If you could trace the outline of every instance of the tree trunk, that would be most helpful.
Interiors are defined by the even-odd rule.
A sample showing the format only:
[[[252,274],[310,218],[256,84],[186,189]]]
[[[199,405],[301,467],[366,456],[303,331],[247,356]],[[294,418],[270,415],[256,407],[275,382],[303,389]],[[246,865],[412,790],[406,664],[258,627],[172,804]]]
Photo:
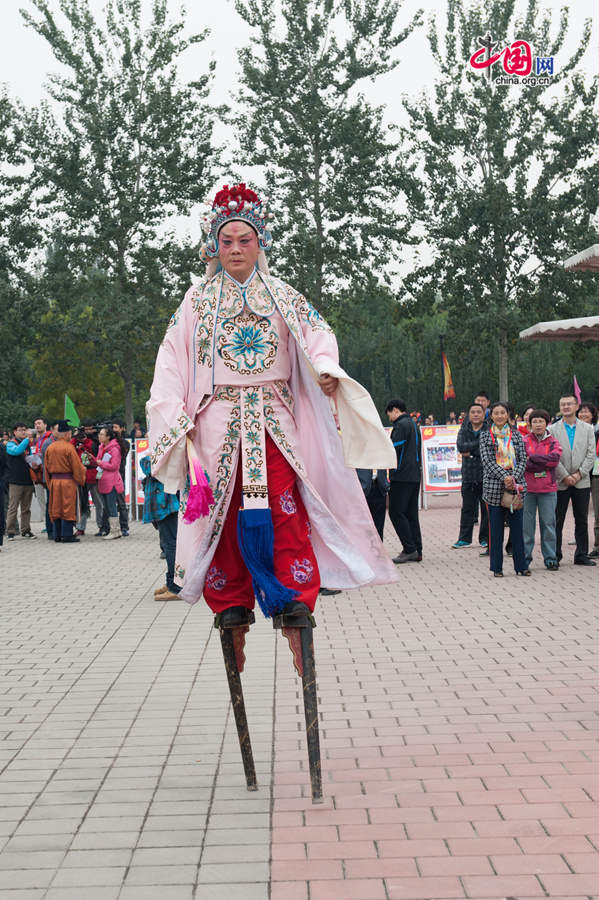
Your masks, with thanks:
[[[313,146],[314,148],[314,215],[316,231],[315,242],[315,289],[313,301],[312,301],[318,310],[322,310],[323,265],[323,244],[324,240],[320,191],[321,163],[320,146],[317,138]]]
[[[506,402],[509,400],[508,381],[508,351],[507,338],[504,334],[500,336],[499,345],[499,399]]]
[[[132,379],[129,373],[122,374],[124,389],[125,421],[127,433],[132,431],[134,418],[133,411],[133,401],[132,396],[133,384]]]

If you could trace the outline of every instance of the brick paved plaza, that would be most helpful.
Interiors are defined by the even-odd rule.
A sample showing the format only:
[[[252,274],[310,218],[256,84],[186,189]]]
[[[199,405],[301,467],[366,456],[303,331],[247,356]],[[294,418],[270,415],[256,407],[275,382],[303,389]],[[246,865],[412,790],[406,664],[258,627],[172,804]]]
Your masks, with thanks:
[[[320,603],[316,636],[325,804],[314,808],[310,802],[301,695],[286,641],[261,617],[249,634],[243,683],[260,785],[258,793],[246,792],[218,637],[205,606],[154,602],[152,590],[164,581],[155,530],[134,524],[130,538],[108,543],[87,536],[80,545],[57,546],[44,539],[9,542],[0,554],[2,634],[0,672],[0,900],[332,900],[599,899],[599,568],[572,567],[570,546],[562,570],[554,575],[536,565],[532,579],[517,579],[506,564],[504,580],[493,580],[477,549],[449,550],[457,535],[455,501],[446,498],[422,514],[425,560],[401,568],[401,585],[344,593]],[[395,554],[399,546],[388,524],[388,550]]]

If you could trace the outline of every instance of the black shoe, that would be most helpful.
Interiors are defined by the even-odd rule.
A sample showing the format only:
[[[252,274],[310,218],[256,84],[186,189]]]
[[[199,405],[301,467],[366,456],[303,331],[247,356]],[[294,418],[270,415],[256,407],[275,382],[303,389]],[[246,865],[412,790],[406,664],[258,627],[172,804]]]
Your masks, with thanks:
[[[599,558],[599,548],[593,548],[593,549],[589,554],[589,558]]]
[[[402,564],[413,561],[417,562],[421,556],[416,550],[410,553],[403,551],[396,557],[392,561],[396,564]]]
[[[80,542],[79,538],[75,536],[71,536],[67,537],[62,537],[61,542],[66,543],[71,543]]]
[[[62,542],[62,537],[58,536],[53,538],[54,542]]]
[[[122,537],[126,537],[129,536],[129,530],[127,529],[121,529],[121,535]]]
[[[548,570],[552,571],[556,571],[559,570],[559,562],[555,559],[550,559],[545,562],[545,566]]]
[[[255,621],[254,614],[250,609],[242,606],[232,606],[215,616],[214,625],[215,628],[233,628],[251,624]]]
[[[479,553],[479,555],[480,557],[489,556],[489,552],[488,548]]]
[[[319,591],[319,594],[323,596],[332,596],[341,593],[341,590],[337,589],[332,589],[321,587]]]
[[[93,536],[100,537],[102,537],[109,533],[108,532],[108,531],[102,528],[100,528],[97,533]]]
[[[575,565],[592,566],[596,566],[596,562],[587,556],[582,557],[573,560]]]
[[[166,555],[164,551],[162,551],[159,558],[162,559],[166,559]]]
[[[24,532],[23,531],[21,536],[25,538],[36,539],[37,536],[33,534],[29,529],[28,531]]]

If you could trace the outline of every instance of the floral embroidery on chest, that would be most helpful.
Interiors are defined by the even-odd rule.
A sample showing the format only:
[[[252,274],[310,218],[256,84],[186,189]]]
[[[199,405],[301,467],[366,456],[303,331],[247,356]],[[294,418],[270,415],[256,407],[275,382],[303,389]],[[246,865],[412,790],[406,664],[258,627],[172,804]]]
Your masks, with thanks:
[[[258,315],[245,307],[243,312],[230,319],[221,319],[220,314],[217,326],[216,350],[225,366],[239,375],[250,375],[259,374],[269,369],[276,360],[279,337],[276,327],[269,319]]]

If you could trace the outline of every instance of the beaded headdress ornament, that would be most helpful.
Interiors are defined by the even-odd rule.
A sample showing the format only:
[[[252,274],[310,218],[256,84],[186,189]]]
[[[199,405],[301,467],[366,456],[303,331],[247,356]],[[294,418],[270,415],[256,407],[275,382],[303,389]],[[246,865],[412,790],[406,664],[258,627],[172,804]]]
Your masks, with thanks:
[[[261,250],[269,250],[272,245],[272,237],[267,228],[267,223],[272,217],[267,211],[266,202],[262,202],[256,193],[243,183],[230,187],[226,184],[216,195],[210,212],[204,217],[203,226],[207,234],[205,249],[206,255],[211,258],[217,257],[219,251],[218,234],[223,225],[233,221],[245,221],[252,226],[257,233]]]

